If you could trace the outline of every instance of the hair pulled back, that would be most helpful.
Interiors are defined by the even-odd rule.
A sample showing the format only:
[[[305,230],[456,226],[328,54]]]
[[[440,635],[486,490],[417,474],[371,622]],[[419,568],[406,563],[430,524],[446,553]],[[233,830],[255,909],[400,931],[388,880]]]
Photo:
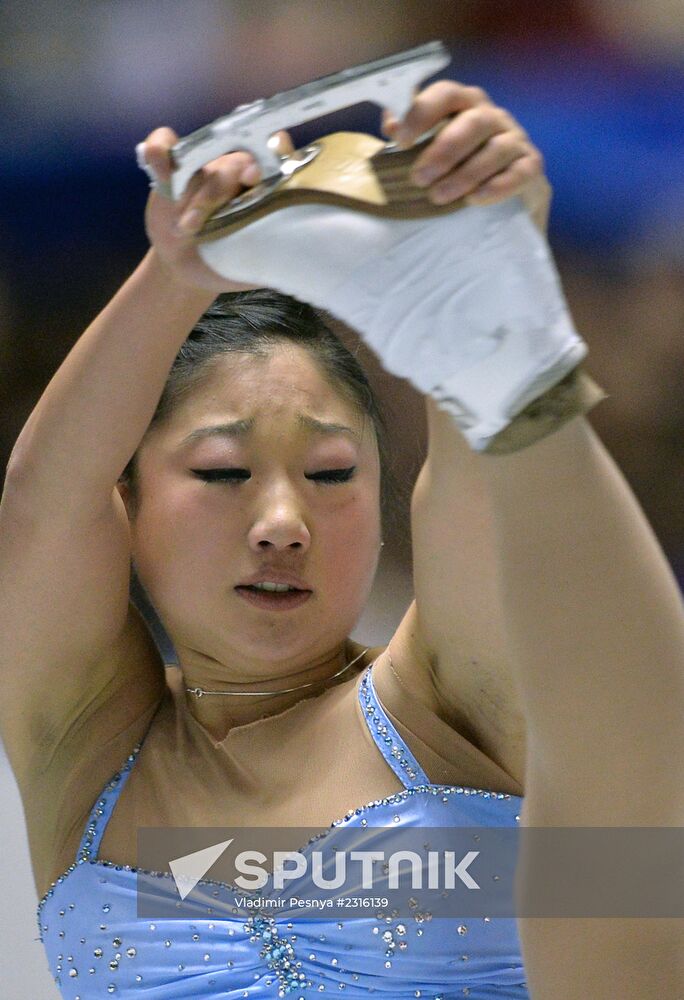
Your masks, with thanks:
[[[329,383],[360,413],[371,420],[378,448],[381,473],[380,491],[382,523],[393,516],[398,488],[391,469],[386,423],[377,399],[359,362],[327,325],[314,307],[268,288],[221,294],[198,321],[177,354],[148,429],[161,424],[203,380],[215,359],[231,353],[244,353],[265,358],[278,344],[291,343],[307,350]],[[134,502],[138,494],[137,451],[122,472],[121,480],[127,484]]]

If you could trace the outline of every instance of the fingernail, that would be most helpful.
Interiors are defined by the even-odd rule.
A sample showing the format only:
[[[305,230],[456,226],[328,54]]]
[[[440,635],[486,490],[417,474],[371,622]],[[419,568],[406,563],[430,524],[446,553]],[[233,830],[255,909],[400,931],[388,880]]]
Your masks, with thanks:
[[[413,175],[414,184],[417,186],[422,187],[428,186],[437,176],[437,171],[433,168],[426,167],[415,171]]]
[[[400,145],[410,145],[412,138],[410,130],[404,125],[398,127],[394,135],[394,141]]]
[[[261,174],[260,168],[258,164],[250,164],[245,168],[240,176],[240,181],[243,185],[248,186],[256,184],[260,178]]]
[[[491,195],[491,192],[487,192],[487,190],[483,188],[479,188],[475,192],[469,193],[465,199],[467,204],[477,205],[486,202]]]
[[[184,233],[190,233],[194,232],[200,228],[202,220],[202,213],[197,209],[192,209],[183,214],[177,224],[177,228]]]
[[[446,204],[456,199],[451,192],[444,190],[437,190],[430,193],[430,198],[435,204],[442,205]]]

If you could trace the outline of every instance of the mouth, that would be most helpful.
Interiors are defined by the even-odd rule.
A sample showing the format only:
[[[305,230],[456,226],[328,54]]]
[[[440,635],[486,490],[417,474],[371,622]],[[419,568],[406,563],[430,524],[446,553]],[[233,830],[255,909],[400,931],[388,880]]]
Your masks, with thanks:
[[[312,595],[312,591],[295,588],[291,588],[286,591],[273,591],[263,590],[251,585],[238,585],[233,589],[241,598],[253,606],[268,610],[284,611],[299,607],[308,601]]]

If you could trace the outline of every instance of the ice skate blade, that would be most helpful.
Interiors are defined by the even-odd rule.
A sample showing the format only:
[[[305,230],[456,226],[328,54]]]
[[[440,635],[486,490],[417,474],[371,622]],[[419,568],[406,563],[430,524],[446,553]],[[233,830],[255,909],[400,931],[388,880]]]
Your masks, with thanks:
[[[175,169],[165,192],[176,201],[182,196],[193,174],[212,160],[235,150],[247,150],[260,166],[263,179],[277,178],[281,172],[281,157],[271,141],[275,133],[357,104],[369,101],[389,110],[400,121],[411,106],[416,88],[427,78],[449,63],[450,57],[442,42],[432,42],[413,49],[341,71],[281,93],[240,106],[229,114],[179,140],[173,147],[172,154]],[[139,159],[139,163],[155,181],[154,172]]]

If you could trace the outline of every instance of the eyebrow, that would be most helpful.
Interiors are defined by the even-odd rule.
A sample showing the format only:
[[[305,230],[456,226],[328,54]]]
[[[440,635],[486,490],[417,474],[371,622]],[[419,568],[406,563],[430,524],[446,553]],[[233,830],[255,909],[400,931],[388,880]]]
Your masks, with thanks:
[[[226,437],[238,439],[246,437],[254,425],[254,417],[215,425],[211,425],[195,429],[182,440],[181,446],[206,437]],[[348,426],[337,423],[324,421],[300,412],[297,416],[297,423],[312,433],[329,436],[339,434],[349,435],[355,442],[360,443],[360,438],[357,432]]]

